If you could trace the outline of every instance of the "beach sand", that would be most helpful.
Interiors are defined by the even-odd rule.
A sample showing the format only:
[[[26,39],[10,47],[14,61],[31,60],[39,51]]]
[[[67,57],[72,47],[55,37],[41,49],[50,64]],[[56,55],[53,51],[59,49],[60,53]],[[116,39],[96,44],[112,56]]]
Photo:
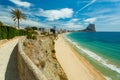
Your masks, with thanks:
[[[97,70],[86,60],[81,56],[73,49],[72,49],[71,45],[67,42],[65,40],[62,35],[59,35],[59,37],[55,42],[55,44],[56,56],[59,62],[62,67],[68,78],[68,80],[105,80],[105,79],[100,72],[97,71],[99,70]]]

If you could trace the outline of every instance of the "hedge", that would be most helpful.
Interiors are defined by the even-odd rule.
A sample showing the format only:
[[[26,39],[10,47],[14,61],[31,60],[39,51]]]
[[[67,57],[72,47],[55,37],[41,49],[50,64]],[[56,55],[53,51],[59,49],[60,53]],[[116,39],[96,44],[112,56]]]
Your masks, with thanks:
[[[10,39],[16,36],[20,36],[27,35],[27,31],[22,29],[19,29],[19,30],[13,27],[7,26],[0,26],[0,40],[3,39]]]

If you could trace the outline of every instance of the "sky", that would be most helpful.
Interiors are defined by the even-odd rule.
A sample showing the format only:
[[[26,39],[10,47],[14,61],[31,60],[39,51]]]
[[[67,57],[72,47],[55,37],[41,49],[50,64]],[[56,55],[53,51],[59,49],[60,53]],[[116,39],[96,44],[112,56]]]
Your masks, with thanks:
[[[78,30],[85,29],[88,25],[90,23],[94,23],[97,31],[120,31],[120,0],[0,0],[0,21],[4,22],[6,24],[14,26],[15,24],[16,23],[12,20],[10,12],[11,12],[11,9],[15,9],[18,8],[25,14],[27,18],[26,20],[22,20],[20,21],[20,25],[23,27],[29,26],[46,27],[50,27],[57,26],[57,28],[62,29],[60,28],[66,29],[68,29],[73,30],[71,29]]]

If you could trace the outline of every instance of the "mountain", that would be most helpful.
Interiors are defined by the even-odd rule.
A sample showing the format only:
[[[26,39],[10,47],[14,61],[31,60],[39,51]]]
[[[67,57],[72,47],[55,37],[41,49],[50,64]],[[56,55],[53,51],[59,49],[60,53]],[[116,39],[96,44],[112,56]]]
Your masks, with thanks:
[[[79,31],[86,32],[96,32],[95,25],[96,24],[89,24],[87,28],[83,30],[81,30]]]

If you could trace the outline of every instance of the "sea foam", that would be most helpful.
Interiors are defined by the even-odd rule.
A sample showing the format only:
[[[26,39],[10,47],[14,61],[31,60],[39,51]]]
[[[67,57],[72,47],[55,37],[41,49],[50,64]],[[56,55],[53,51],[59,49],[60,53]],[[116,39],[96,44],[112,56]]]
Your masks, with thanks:
[[[71,40],[65,36],[66,40],[73,44],[74,46],[86,54],[90,56],[88,57],[90,57],[96,60],[97,61],[98,61],[105,66],[110,69],[117,72],[118,73],[120,73],[120,68],[119,68],[115,65],[107,63],[109,62],[105,59],[104,59],[93,52],[84,48],[80,46],[75,42]]]
[[[110,77],[104,76],[106,80],[112,80]]]

